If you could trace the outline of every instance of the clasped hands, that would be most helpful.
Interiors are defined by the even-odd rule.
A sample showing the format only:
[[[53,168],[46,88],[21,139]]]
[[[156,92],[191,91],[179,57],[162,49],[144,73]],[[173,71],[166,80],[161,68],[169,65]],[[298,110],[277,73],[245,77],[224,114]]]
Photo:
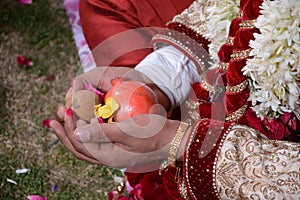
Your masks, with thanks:
[[[145,166],[149,164],[154,167],[158,167],[149,163],[159,163],[163,160],[167,159],[171,141],[175,134],[180,122],[175,120],[168,119],[164,116],[155,114],[145,114],[136,116],[113,124],[107,123],[100,124],[96,118],[92,120],[88,123],[82,120],[76,118],[71,109],[64,106],[59,106],[56,112],[56,120],[50,121],[50,126],[58,138],[67,149],[78,158],[96,164],[104,165],[116,168],[127,168],[139,166]],[[121,77],[125,79],[134,80],[147,83],[156,94],[161,105],[167,109],[169,105],[168,98],[144,75],[135,70],[124,67],[99,67],[88,72],[78,76],[74,79],[65,97],[65,102],[69,102],[73,92],[84,89],[86,84],[91,84],[105,92],[111,88],[110,80],[116,77]]]

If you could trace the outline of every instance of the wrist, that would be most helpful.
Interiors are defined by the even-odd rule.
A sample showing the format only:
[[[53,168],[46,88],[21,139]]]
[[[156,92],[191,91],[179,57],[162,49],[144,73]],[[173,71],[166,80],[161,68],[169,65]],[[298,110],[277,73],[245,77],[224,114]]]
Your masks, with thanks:
[[[166,111],[169,111],[170,109],[170,101],[166,94],[158,87],[153,83],[147,85],[153,90],[153,91],[156,95],[158,102],[158,103],[164,107]]]

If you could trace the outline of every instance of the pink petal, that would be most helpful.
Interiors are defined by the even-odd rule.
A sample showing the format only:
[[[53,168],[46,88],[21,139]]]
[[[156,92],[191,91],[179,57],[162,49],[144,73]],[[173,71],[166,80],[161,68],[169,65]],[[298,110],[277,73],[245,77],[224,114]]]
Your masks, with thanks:
[[[18,0],[16,1],[20,4],[28,5],[32,3],[32,0]]]
[[[98,95],[98,98],[100,102],[102,102],[105,94],[94,87],[92,84],[88,83],[85,88],[85,89],[93,92]]]
[[[106,122],[105,121],[103,118],[99,117],[100,118],[97,118],[99,123],[101,124]]]
[[[28,199],[29,200],[49,200],[47,198],[39,195],[31,195],[27,197]]]

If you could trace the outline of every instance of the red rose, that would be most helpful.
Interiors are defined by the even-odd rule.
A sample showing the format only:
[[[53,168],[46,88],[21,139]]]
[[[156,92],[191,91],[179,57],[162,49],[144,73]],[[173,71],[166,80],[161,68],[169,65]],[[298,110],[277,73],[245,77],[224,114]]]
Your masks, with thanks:
[[[286,114],[277,118],[273,118],[271,119],[265,118],[262,120],[259,118],[253,110],[249,109],[246,114],[246,117],[248,122],[250,126],[256,129],[265,135],[270,139],[275,140],[281,140],[288,137],[291,133],[287,122],[289,122],[290,118],[291,115]],[[295,126],[293,122],[292,121],[291,127],[294,128]]]

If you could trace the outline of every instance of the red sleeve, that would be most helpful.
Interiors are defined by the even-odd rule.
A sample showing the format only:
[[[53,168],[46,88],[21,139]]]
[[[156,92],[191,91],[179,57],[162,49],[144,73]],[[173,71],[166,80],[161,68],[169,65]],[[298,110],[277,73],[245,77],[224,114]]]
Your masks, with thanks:
[[[164,27],[167,22],[172,19],[173,16],[179,13],[189,5],[193,0],[181,0],[177,1],[173,0],[167,0],[163,1],[157,0],[88,0],[80,0],[79,7],[82,28],[88,44],[93,51],[93,52],[97,65],[128,66],[133,67],[143,59],[148,54],[152,51],[152,49],[149,44],[152,37],[157,31],[159,27]],[[146,27],[156,27],[154,28],[144,28]]]
[[[218,153],[219,147],[222,146],[222,143],[230,126],[230,124],[223,121],[215,120],[205,119],[195,123],[193,126],[189,136],[190,140],[186,143],[186,151],[184,156],[183,165],[183,176],[185,180],[185,188],[190,199],[218,199],[218,194],[214,189],[214,177],[215,173],[214,164]]]

